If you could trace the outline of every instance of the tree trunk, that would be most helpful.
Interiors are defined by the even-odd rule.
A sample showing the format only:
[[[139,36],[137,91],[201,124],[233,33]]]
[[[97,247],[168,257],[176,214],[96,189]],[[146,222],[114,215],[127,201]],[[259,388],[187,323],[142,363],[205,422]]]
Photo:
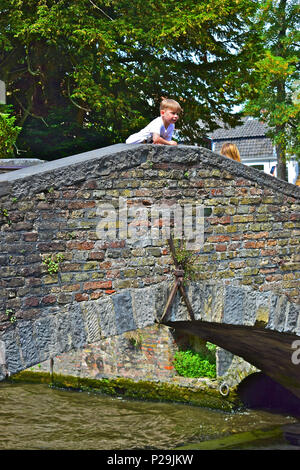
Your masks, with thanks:
[[[277,178],[281,179],[282,180],[288,181],[288,175],[286,163],[285,154],[284,149],[279,145],[276,146],[277,162]]]
[[[280,0],[278,8],[278,16],[281,20],[281,27],[278,34],[278,39],[276,47],[276,52],[279,57],[284,57],[284,42],[286,38],[287,31],[286,20],[286,14],[287,0]],[[277,164],[277,178],[288,181],[288,174],[286,164],[286,145],[276,144]],[[277,103],[286,103],[286,86],[285,79],[279,79],[277,82]],[[285,124],[281,124],[276,126],[276,135],[285,135]]]

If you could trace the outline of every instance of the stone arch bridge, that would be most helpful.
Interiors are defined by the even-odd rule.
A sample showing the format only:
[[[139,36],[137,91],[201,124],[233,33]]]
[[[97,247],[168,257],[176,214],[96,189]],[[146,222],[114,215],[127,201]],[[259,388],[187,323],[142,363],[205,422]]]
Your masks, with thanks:
[[[0,378],[4,378],[61,353],[80,348],[109,336],[144,327],[160,321],[173,328],[202,337],[243,358],[300,397],[299,238],[299,188],[202,148],[188,146],[118,145],[105,148],[0,175],[0,273]],[[184,282],[187,303],[179,289],[168,311],[164,310],[175,283],[174,260],[165,237],[160,237],[165,215],[151,219],[148,210],[154,207],[193,207],[183,222],[198,244],[192,246],[194,255],[186,267],[194,269],[193,276]],[[157,230],[149,235],[149,227]]]

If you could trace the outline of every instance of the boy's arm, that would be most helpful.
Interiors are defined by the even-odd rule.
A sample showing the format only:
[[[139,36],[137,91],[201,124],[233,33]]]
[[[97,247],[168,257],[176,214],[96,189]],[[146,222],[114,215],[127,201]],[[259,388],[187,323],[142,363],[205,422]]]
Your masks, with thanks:
[[[177,145],[177,142],[172,140],[169,140],[169,141],[162,138],[159,134],[153,133],[152,139],[154,144],[172,145]]]

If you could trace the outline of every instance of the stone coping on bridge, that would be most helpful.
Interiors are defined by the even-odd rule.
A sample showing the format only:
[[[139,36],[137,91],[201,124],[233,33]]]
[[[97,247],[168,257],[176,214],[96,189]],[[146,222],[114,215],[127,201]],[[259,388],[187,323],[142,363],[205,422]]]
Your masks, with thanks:
[[[11,168],[15,167],[18,169],[22,169],[27,168],[33,166],[40,165],[46,162],[44,160],[36,158],[23,158],[19,157],[19,158],[5,158],[0,159],[0,168],[8,166],[13,167]]]
[[[163,162],[184,163],[188,165],[195,164],[199,161],[227,171],[234,175],[245,178],[270,187],[274,190],[293,197],[300,197],[300,187],[279,179],[253,168],[240,163],[201,147],[181,145],[174,147],[149,144],[117,144],[110,146],[29,167],[0,175],[0,196],[12,193],[18,197],[33,194],[49,187],[58,188],[67,186],[85,180],[89,176],[94,177],[107,175],[112,171],[135,167],[149,161],[162,163]]]

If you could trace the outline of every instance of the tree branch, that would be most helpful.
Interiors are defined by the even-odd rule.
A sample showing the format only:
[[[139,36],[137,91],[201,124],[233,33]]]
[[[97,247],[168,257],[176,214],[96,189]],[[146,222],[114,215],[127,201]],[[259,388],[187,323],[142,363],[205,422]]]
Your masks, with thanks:
[[[104,15],[109,19],[112,21],[113,21],[113,18],[112,18],[107,14],[99,7],[91,0],[89,0],[90,2],[93,6],[95,8],[99,10]]]
[[[34,113],[30,112],[30,110],[29,109],[24,107],[20,100],[18,99],[16,95],[14,95],[14,97],[20,106],[23,110],[25,114],[23,119],[22,121],[22,125],[23,125],[28,115],[29,115],[37,119],[39,119],[47,126],[45,127],[49,127],[48,125],[42,116],[35,115]]]
[[[68,96],[73,105],[80,109],[86,112],[90,112],[91,110],[92,109],[88,109],[81,106],[75,102],[72,98],[70,94],[70,88],[69,77],[67,81],[67,86]]]
[[[26,55],[27,64],[29,73],[34,76],[40,75],[40,72],[38,71],[36,72],[32,71],[29,59],[29,57],[30,56]]]
[[[4,75],[9,75],[7,74],[11,73],[9,69],[11,69],[13,65],[17,62],[14,56],[17,51],[17,47],[16,47],[10,51],[2,60],[0,63],[1,77],[4,77]],[[8,67],[8,71],[5,70],[6,67]]]

